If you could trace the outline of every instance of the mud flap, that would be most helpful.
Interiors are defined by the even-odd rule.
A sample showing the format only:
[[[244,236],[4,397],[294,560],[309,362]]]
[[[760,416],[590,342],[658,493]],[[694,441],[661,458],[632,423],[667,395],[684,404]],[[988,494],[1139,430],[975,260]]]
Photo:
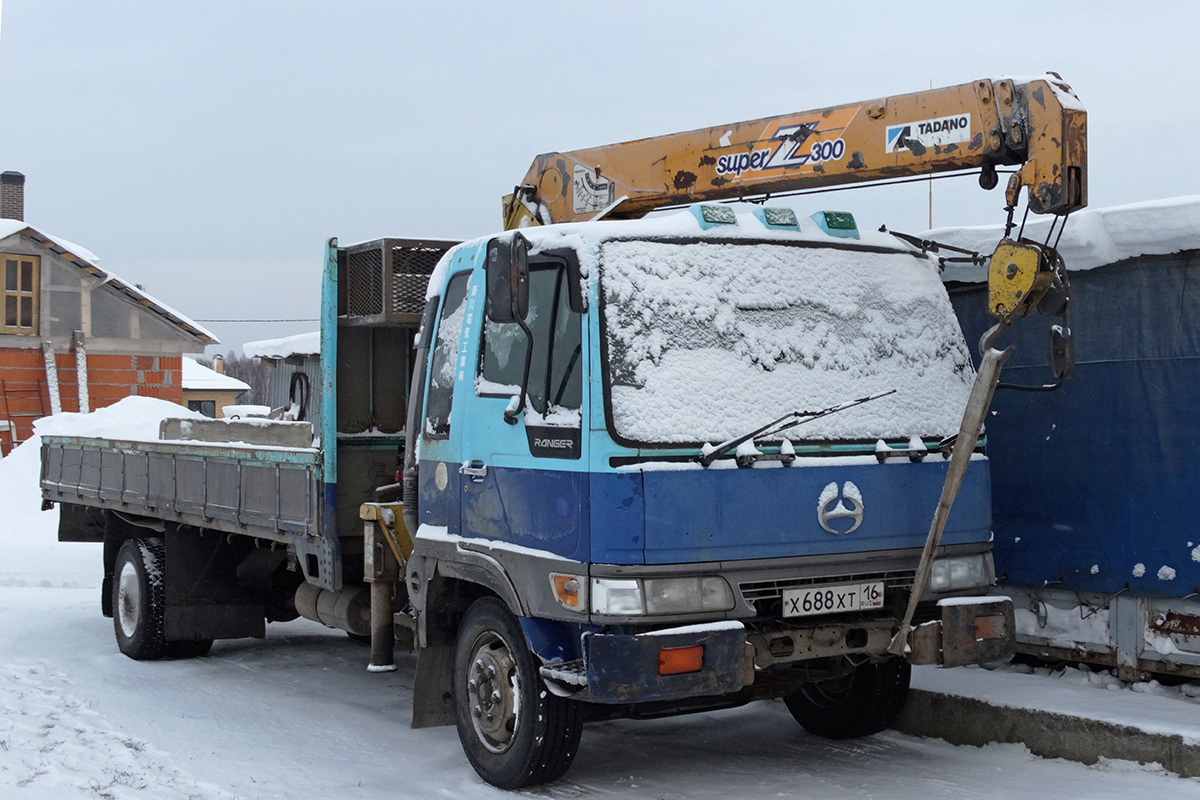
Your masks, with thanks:
[[[454,725],[454,716],[451,681],[454,648],[452,644],[423,646],[419,651],[413,690],[413,712],[411,724],[413,729]]]

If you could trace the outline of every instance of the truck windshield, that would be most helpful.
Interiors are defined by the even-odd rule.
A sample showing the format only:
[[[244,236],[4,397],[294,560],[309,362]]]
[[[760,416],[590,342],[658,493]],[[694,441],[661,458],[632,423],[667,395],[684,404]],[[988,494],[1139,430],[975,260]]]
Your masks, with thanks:
[[[613,436],[627,444],[689,444],[723,441],[789,411],[828,407],[848,399],[897,389],[894,394],[795,429],[794,442],[856,442],[949,436],[958,429],[973,375],[967,348],[933,261],[901,251],[801,243],[691,242],[612,240],[600,249],[601,322],[605,348],[605,385]]]

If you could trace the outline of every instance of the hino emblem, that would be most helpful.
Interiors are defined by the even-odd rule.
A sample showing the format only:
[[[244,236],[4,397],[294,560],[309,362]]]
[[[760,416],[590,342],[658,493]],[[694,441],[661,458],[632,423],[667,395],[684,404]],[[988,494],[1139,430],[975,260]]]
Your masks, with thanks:
[[[849,534],[860,526],[863,520],[864,506],[861,492],[853,482],[848,481],[843,484],[840,497],[837,482],[832,482],[826,485],[820,494],[817,510],[818,522],[824,530],[832,534]],[[842,523],[836,527],[830,524],[841,520],[852,520],[848,528]]]

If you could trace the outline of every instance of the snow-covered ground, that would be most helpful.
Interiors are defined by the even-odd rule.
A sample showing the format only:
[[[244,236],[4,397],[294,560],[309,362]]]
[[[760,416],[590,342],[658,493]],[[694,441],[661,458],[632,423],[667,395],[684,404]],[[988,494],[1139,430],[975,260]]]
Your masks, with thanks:
[[[134,662],[116,652],[109,621],[100,617],[95,590],[5,587],[0,594],[0,789],[7,798],[267,798],[502,797],[507,794],[483,784],[469,767],[452,728],[413,730],[408,727],[413,660],[401,657],[397,673],[367,674],[366,649],[339,633],[305,621],[270,625],[267,639],[217,642],[210,656],[192,661]],[[635,798],[1007,798],[1052,796],[1062,798],[1200,797],[1200,782],[1173,777],[1154,766],[1108,761],[1094,767],[1036,758],[1019,746],[958,747],[888,731],[868,740],[835,743],[806,734],[777,701],[724,712],[655,721],[598,723],[587,727],[578,759],[564,781],[522,795],[555,798],[620,797]]]
[[[209,656],[189,661],[135,662],[118,654],[109,622],[99,612],[100,546],[56,543],[55,512],[40,512],[35,442],[0,461],[0,768],[0,797],[17,799],[104,798],[488,798],[509,796],[478,779],[465,760],[453,728],[410,730],[413,658],[400,656],[396,673],[368,674],[366,648],[335,631],[304,621],[269,625],[267,639],[217,642]],[[1106,760],[1094,767],[1034,757],[1022,746],[959,747],[889,731],[866,740],[836,743],[808,735],[779,702],[666,720],[597,723],[586,728],[579,757],[564,781],[518,795],[557,798],[888,798],[1200,798],[1200,781],[1172,776],[1156,766]],[[1184,727],[1200,717],[1200,704],[1183,692],[1147,684],[1135,692],[1099,675],[918,670],[915,684],[976,696],[1034,692],[1038,702],[1084,713],[1106,710],[1124,721]],[[151,439],[164,410],[157,401],[137,400],[86,417],[64,414],[38,429]]]

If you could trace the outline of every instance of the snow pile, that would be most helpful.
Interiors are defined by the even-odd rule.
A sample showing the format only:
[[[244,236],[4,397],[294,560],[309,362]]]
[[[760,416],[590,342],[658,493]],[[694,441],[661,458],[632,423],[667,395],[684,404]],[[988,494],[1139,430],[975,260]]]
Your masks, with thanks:
[[[1112,692],[1131,692],[1137,694],[1150,694],[1172,699],[1194,709],[1200,702],[1200,685],[1194,682],[1165,685],[1153,678],[1132,682],[1128,682],[1116,677],[1109,669],[1102,667],[1090,667],[1086,664],[1075,666],[1037,666],[1025,663],[1012,663],[996,668],[1002,671],[1026,675],[1032,675],[1052,679],[1069,686],[1092,687]]]
[[[246,418],[266,418],[272,411],[271,407],[267,405],[249,404],[237,404],[223,406],[222,413],[225,419],[241,419],[244,421],[251,421]]]
[[[1079,606],[1062,607],[1048,602],[1040,602],[1035,610],[1018,605],[1014,608],[1016,632],[1019,638],[1050,643],[1063,647],[1082,647],[1089,643],[1110,641],[1110,609],[1101,607],[1085,611]]]
[[[244,343],[242,348],[244,355],[248,358],[284,359],[296,355],[320,355],[320,331],[314,331],[286,337]]]
[[[831,247],[632,241],[610,241],[601,249],[601,282],[612,375],[612,410],[617,432],[628,439],[645,442],[714,442],[726,440],[793,410],[814,411],[894,389],[897,393],[804,425],[790,436],[795,439],[838,440],[946,436],[957,429],[971,384],[970,361],[948,300],[938,283],[935,264],[906,252],[868,253]]]
[[[1200,248],[1200,194],[1177,198],[1080,211],[1070,215],[1058,248],[1069,271],[1087,270],[1142,255],[1161,255]],[[1003,225],[977,227],[933,229],[921,237],[973,250],[989,255],[1003,235]],[[948,265],[943,275],[945,281],[981,282],[986,280],[986,268],[978,266]],[[1051,220],[1039,217],[1027,221],[1023,237],[1038,242],[1046,242]]]
[[[57,542],[58,510],[41,512],[40,473],[40,439],[45,435],[96,437],[146,441],[157,441],[159,422],[168,417],[206,418],[176,404],[153,398],[131,396],[113,405],[88,414],[68,413],[42,418],[35,423],[35,434],[0,461],[0,547],[5,555],[0,564],[0,586],[99,587],[101,578],[101,554],[99,545],[88,543],[61,543]]]

